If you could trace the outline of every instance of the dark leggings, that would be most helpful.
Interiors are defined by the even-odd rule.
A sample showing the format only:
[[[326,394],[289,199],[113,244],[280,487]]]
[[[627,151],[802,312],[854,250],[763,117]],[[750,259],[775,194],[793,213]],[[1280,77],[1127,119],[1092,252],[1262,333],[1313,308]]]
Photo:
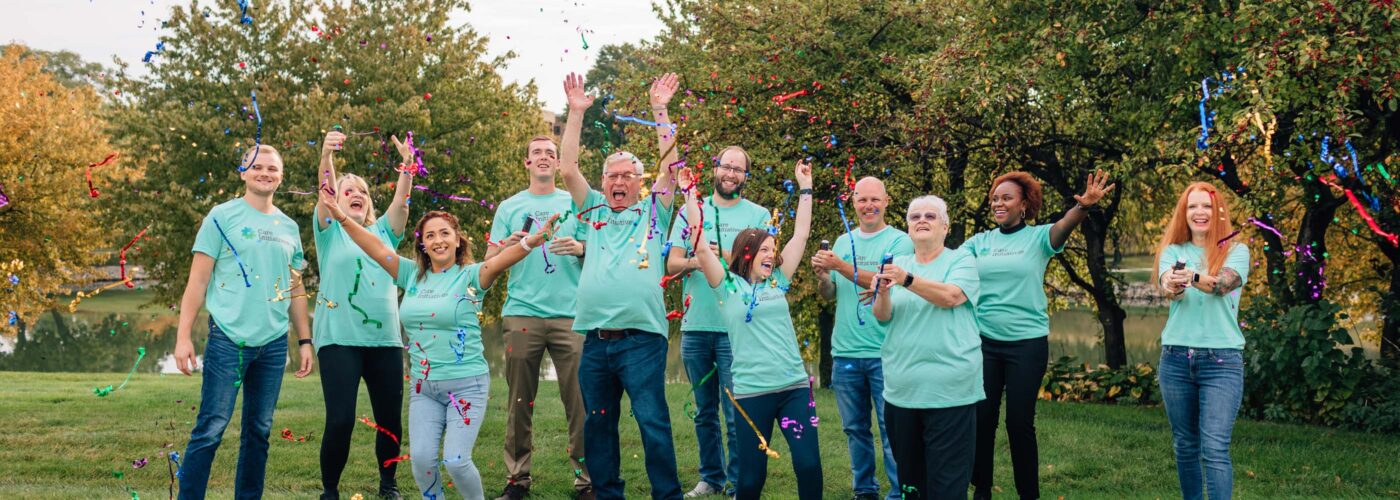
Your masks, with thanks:
[[[993,459],[1001,400],[1004,392],[1006,401],[1006,427],[1011,454],[1015,485],[1018,496],[1023,499],[1039,498],[1038,473],[1038,448],[1034,421],[1036,400],[1048,362],[1048,337],[1014,341],[1000,341],[982,337],[984,387],[986,398],[977,407],[976,453],[972,481],[976,498],[990,498],[993,484]]]
[[[403,400],[403,349],[395,347],[368,347],[329,345],[320,348],[317,354],[319,362],[326,414],[325,424],[320,451],[320,460],[323,488],[327,491],[337,491],[340,478],[348,458],[352,432],[356,424],[356,408],[360,378],[364,379],[369,396],[375,423],[398,436],[402,435],[401,415]],[[382,432],[376,432],[376,466],[382,482],[395,479],[396,463],[383,468],[378,465],[400,455],[400,445]]]
[[[886,422],[893,454],[896,460],[902,496],[906,500],[941,499],[966,499],[972,468],[976,427],[976,403],[956,407],[927,409],[905,408],[886,402],[885,407]]]
[[[788,419],[788,425],[783,427],[783,434],[787,441],[791,462],[797,480],[799,499],[821,499],[823,484],[817,426],[810,422],[816,411],[811,405],[810,390],[804,387],[760,396],[739,398],[735,417],[744,420],[738,409],[742,409],[771,446],[773,425]],[[757,435],[746,421],[736,422],[736,438],[738,469],[736,496],[737,500],[760,499],[767,476],[768,455],[760,449]]]

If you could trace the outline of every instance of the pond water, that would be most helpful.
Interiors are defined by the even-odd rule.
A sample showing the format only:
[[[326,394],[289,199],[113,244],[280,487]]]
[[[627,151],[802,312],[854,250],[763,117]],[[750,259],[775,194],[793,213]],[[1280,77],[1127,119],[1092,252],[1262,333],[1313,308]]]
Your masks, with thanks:
[[[113,291],[82,301],[78,313],[51,311],[34,320],[24,337],[0,336],[0,371],[93,372],[127,372],[136,360],[138,347],[145,347],[147,354],[137,368],[144,373],[176,373],[173,355],[178,315],[169,309],[149,308],[137,310],[148,296],[143,292],[119,292]],[[1082,362],[1101,363],[1103,358],[1101,331],[1093,311],[1074,309],[1054,312],[1051,318],[1050,354],[1052,359],[1071,355]],[[1155,363],[1159,347],[1159,334],[1166,319],[1165,309],[1150,309],[1145,312],[1130,313],[1126,322],[1126,342],[1129,361]],[[504,351],[499,322],[492,322],[482,327],[485,356],[493,374],[504,369]],[[670,382],[686,382],[679,354],[679,336],[672,336],[668,355],[667,378]],[[203,352],[207,315],[201,314],[197,320],[194,338],[196,353]],[[542,369],[547,380],[553,378],[553,366],[546,360]]]

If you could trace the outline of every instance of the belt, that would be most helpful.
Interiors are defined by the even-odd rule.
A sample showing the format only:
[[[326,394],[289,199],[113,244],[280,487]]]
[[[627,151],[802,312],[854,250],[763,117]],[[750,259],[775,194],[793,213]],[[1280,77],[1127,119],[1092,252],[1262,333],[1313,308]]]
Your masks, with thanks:
[[[597,329],[596,334],[600,340],[619,340],[624,339],[639,332],[637,330],[629,329]]]

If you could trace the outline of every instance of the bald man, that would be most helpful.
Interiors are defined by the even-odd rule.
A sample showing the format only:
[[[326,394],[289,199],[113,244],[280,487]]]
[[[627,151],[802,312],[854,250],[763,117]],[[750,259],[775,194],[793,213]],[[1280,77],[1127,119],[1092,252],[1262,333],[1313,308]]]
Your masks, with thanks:
[[[887,498],[893,500],[901,497],[894,459],[885,431],[883,389],[883,374],[880,352],[887,331],[875,319],[869,306],[861,304],[857,289],[868,289],[883,256],[890,253],[895,256],[913,254],[913,243],[906,233],[888,225],[884,218],[890,200],[882,180],[867,176],[856,183],[852,199],[859,229],[840,236],[830,250],[820,250],[811,259],[819,281],[819,291],[826,300],[835,297],[837,310],[832,337],[832,386],[847,439],[853,478],[853,488],[856,500],[877,500],[881,489],[875,476],[875,462],[871,420],[872,403],[880,432],[886,473],[890,482]]]

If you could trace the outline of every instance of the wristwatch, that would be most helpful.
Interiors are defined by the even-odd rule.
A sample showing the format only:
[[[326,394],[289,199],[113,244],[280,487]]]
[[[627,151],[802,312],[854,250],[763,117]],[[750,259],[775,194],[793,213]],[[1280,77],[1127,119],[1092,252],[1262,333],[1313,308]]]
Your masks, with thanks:
[[[907,288],[913,284],[914,280],[914,275],[911,273],[906,273],[906,277],[901,285]]]

